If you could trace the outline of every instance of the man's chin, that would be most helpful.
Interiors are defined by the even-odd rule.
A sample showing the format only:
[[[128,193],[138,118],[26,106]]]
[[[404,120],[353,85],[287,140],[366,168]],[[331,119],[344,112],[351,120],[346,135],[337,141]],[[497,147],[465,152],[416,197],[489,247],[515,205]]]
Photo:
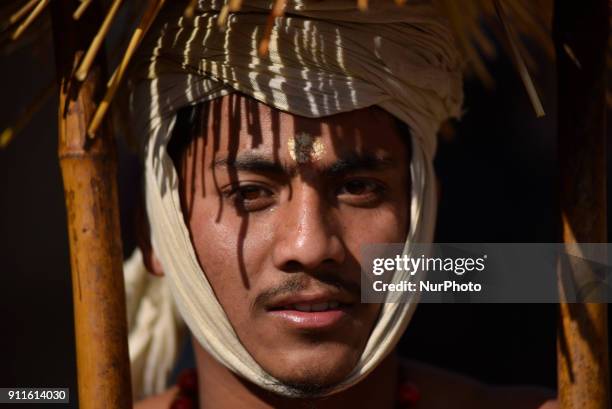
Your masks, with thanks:
[[[272,375],[289,391],[291,395],[297,398],[312,398],[324,396],[346,379],[356,364],[357,359],[331,359],[320,356],[317,358],[312,358],[305,360],[290,360],[293,361],[283,368],[276,367],[272,370],[268,369],[268,372]]]
[[[325,385],[314,382],[302,382],[280,381],[279,385],[283,386],[286,391],[286,395],[299,399],[308,399],[319,398],[324,396],[334,389],[335,384],[331,385]]]
[[[330,378],[317,374],[313,374],[310,376],[283,378],[275,378],[278,380],[278,384],[284,387],[287,395],[297,398],[316,398],[325,396],[347,377],[344,376],[340,378]]]

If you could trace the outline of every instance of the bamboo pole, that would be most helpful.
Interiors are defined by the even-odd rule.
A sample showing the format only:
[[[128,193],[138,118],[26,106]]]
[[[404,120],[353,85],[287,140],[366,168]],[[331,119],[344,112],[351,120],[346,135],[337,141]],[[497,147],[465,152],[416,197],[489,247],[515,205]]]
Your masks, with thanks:
[[[560,178],[560,195],[562,235],[564,243],[607,243],[606,202],[606,70],[605,66],[609,21],[608,0],[571,1],[567,0],[556,0],[553,23],[558,75],[558,131]],[[608,409],[610,396],[608,355],[607,304],[573,304],[561,303],[559,329],[557,343],[559,400],[561,409]]]
[[[125,409],[132,408],[123,277],[122,272],[122,246],[120,236],[116,178],[116,158],[114,142],[109,129],[103,126],[95,139],[87,139],[87,125],[96,108],[94,100],[102,94],[105,84],[100,58],[93,64],[90,75],[81,83],[73,77],[77,66],[101,21],[97,3],[93,2],[88,13],[76,22],[71,15],[78,2],[70,0],[52,1],[52,16],[58,78],[60,87],[58,152],[64,185],[70,246],[77,357],[79,404],[80,409]]]

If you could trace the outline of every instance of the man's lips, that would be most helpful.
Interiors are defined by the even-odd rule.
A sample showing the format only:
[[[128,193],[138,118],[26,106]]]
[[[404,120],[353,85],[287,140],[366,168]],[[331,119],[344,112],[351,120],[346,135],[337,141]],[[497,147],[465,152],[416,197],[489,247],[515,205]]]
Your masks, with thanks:
[[[321,292],[317,293],[304,293],[294,294],[277,299],[267,307],[267,313],[274,318],[281,320],[283,323],[293,328],[305,330],[310,329],[324,329],[332,327],[340,322],[348,316],[348,310],[352,307],[353,303],[352,297],[342,293],[336,292]]]
[[[272,310],[267,313],[272,317],[281,320],[282,322],[290,327],[301,330],[306,330],[327,329],[333,327],[348,317],[348,314],[345,307],[341,308],[331,309],[325,311],[311,312],[305,312],[297,310]]]

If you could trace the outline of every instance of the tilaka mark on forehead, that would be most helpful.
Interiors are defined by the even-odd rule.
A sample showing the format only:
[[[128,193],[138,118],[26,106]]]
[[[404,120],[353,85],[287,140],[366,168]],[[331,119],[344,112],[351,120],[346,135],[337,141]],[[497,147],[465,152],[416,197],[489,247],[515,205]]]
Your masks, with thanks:
[[[318,139],[306,132],[302,132],[288,139],[287,144],[290,156],[299,164],[303,164],[317,160],[321,158],[324,152],[324,144]]]

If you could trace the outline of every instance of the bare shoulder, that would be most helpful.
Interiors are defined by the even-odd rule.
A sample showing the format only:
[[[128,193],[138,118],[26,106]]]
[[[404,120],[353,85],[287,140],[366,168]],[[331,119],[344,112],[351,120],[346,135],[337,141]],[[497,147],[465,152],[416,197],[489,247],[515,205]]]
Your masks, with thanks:
[[[178,392],[178,388],[175,386],[160,394],[152,396],[138,402],[134,405],[134,409],[168,409]]]
[[[421,392],[422,397],[417,409],[432,409],[452,407],[456,409],[466,408],[475,409],[483,408],[512,409],[558,409],[553,392],[544,388],[527,386],[492,386],[478,381],[470,377],[422,363],[413,361],[403,361],[402,365],[404,366],[408,379],[412,379]]]

